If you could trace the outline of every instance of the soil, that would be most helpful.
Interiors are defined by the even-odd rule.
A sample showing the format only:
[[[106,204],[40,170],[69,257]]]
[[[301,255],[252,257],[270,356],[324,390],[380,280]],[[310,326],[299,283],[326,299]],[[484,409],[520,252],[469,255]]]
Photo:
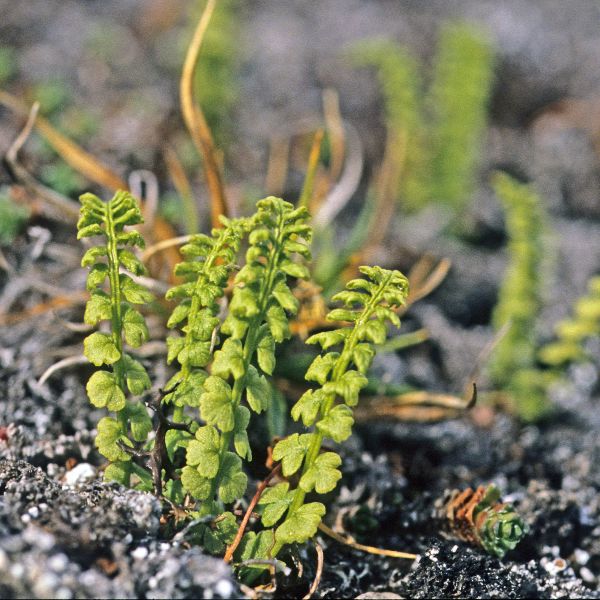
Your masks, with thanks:
[[[532,2],[506,1],[412,2],[333,0],[260,0],[242,3],[241,43],[245,51],[240,80],[242,101],[235,111],[230,180],[260,187],[270,134],[299,119],[319,115],[322,88],[330,85],[339,91],[342,112],[356,126],[364,142],[368,171],[376,165],[384,146],[376,80],[341,63],[338,50],[351,41],[376,34],[390,36],[406,44],[428,64],[440,21],[463,16],[488,28],[498,50],[491,119],[482,153],[481,181],[466,217],[473,231],[468,242],[440,234],[445,216],[434,209],[411,218],[398,218],[372,262],[407,269],[423,251],[453,260],[450,274],[436,292],[410,309],[402,325],[408,331],[427,326],[432,337],[419,347],[378,357],[373,371],[382,378],[437,392],[459,393],[485,347],[495,337],[489,320],[506,264],[503,214],[487,183],[490,170],[501,167],[535,181],[546,207],[554,257],[537,333],[542,341],[551,337],[553,324],[564,317],[600,264],[600,164],[594,149],[594,114],[600,83],[593,66],[600,60],[599,7],[585,0]],[[383,419],[359,423],[351,440],[342,448],[344,477],[329,500],[327,524],[341,524],[359,543],[418,554],[416,561],[388,558],[352,549],[321,534],[316,539],[324,550],[324,571],[314,597],[381,598],[600,598],[600,425],[598,372],[600,344],[592,340],[590,361],[570,369],[564,382],[551,391],[555,411],[536,425],[524,425],[509,413],[484,405],[444,422],[412,423]],[[93,369],[80,363],[59,371],[39,386],[38,377],[58,359],[81,354],[83,301],[37,315],[24,313],[52,298],[70,296],[86,288],[73,226],[38,214],[28,222],[11,245],[2,248],[4,263],[0,276],[0,384],[0,596],[4,598],[180,597],[235,598],[249,593],[237,584],[228,566],[186,542],[185,530],[174,536],[163,526],[169,510],[151,495],[102,482],[103,459],[94,448],[95,426],[103,413],[90,405],[83,386]],[[168,186],[158,151],[163,141],[186,137],[177,116],[177,69],[158,50],[186,31],[184,1],[43,0],[19,3],[0,0],[0,41],[18,48],[18,69],[6,86],[15,94],[27,98],[35,85],[57,75],[69,85],[71,115],[82,105],[99,121],[84,146],[122,173],[141,167],[156,172],[163,186]],[[494,483],[530,527],[523,541],[501,560],[448,535],[434,508],[447,491]],[[311,543],[289,558],[304,567],[278,579],[275,597],[301,597],[307,592],[316,572],[315,546]],[[150,322],[154,338],[141,357],[157,388],[166,381],[160,322]],[[90,55],[86,43],[92,33],[108,26],[127,51],[118,59]],[[4,109],[0,114],[0,148],[4,153],[23,124]],[[25,148],[24,158],[33,173],[40,166],[42,147],[34,138]],[[574,96],[586,103],[588,120],[572,122],[568,106]],[[342,216],[341,233],[354,216],[359,197]],[[15,194],[22,190],[4,172],[0,176]],[[98,81],[85,75],[95,65]]]

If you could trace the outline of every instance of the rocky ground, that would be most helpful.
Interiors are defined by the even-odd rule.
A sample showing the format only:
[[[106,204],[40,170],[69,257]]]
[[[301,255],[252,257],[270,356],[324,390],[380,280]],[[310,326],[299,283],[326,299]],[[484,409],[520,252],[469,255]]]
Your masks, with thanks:
[[[429,61],[438,24],[445,17],[466,17],[488,28],[499,52],[491,120],[482,152],[482,181],[468,214],[477,234],[469,244],[440,235],[444,217],[434,211],[396,221],[385,244],[373,258],[386,266],[408,267],[411,258],[425,251],[453,260],[449,277],[432,296],[410,309],[404,328],[428,327],[432,339],[413,350],[379,357],[374,369],[381,375],[434,391],[459,392],[483,349],[493,337],[489,319],[506,263],[502,211],[486,183],[490,169],[501,167],[535,180],[548,210],[554,261],[538,330],[546,340],[600,264],[600,163],[594,149],[597,119],[600,8],[583,0],[538,2],[333,0],[260,0],[242,4],[240,98],[235,116],[236,143],[231,148],[230,180],[261,185],[269,135],[292,122],[320,114],[321,90],[328,85],[339,90],[342,114],[356,126],[363,140],[368,164],[377,163],[383,147],[378,89],[371,75],[351,69],[339,57],[349,42],[377,34],[392,36]],[[344,475],[338,496],[330,498],[329,523],[345,513],[344,527],[361,543],[419,554],[415,562],[362,553],[319,535],[326,562],[316,597],[398,598],[477,597],[599,598],[600,574],[600,480],[598,359],[570,370],[566,383],[552,391],[557,411],[541,424],[522,426],[511,416],[480,407],[453,421],[426,424],[378,421],[360,424],[344,452]],[[82,304],[27,319],[7,319],[0,328],[0,596],[8,598],[177,597],[232,598],[245,594],[222,561],[207,556],[187,542],[185,529],[173,538],[160,523],[165,509],[152,496],[101,482],[102,459],[93,447],[94,427],[102,413],[89,405],[83,385],[91,370],[76,364],[37,384],[41,373],[59,359],[80,353],[83,334],[70,324],[81,321]],[[23,3],[0,0],[0,41],[19,47],[17,72],[6,87],[24,97],[51,74],[69,83],[71,117],[83,106],[98,121],[84,145],[120,172],[141,167],[162,172],[156,150],[165,138],[176,142],[183,134],[177,119],[177,52],[167,53],[184,30],[184,2],[39,0]],[[73,227],[39,217],[31,221],[10,247],[2,248],[6,264],[0,272],[0,304],[3,314],[16,315],[48,298],[85,289]],[[500,560],[444,534],[444,524],[433,518],[434,504],[447,490],[495,483],[531,528],[522,543]],[[298,554],[305,571],[280,580],[275,596],[303,596],[315,575],[315,550],[310,544]],[[158,387],[168,377],[160,347],[151,346],[142,358]],[[0,150],[6,151],[21,124],[3,110],[0,114]],[[119,50],[113,57],[98,54],[87,42],[104,29]],[[32,139],[25,155],[35,173],[40,145]]]

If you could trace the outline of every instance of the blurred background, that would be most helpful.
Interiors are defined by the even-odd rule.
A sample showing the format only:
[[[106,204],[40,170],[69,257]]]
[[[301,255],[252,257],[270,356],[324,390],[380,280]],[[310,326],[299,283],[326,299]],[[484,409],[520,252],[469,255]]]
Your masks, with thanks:
[[[193,88],[214,136],[232,214],[248,213],[257,199],[272,192],[294,202],[306,191],[317,229],[315,278],[327,299],[358,261],[410,270],[426,255],[448,266],[441,285],[409,312],[407,331],[427,330],[428,341],[405,359],[392,354],[383,370],[386,377],[423,387],[460,392],[483,353],[509,320],[523,348],[507,335],[508,367],[490,367],[490,385],[506,384],[507,371],[538,366],[537,347],[553,340],[555,325],[567,317],[597,271],[600,257],[598,133],[600,129],[600,35],[600,5],[585,0],[536,2],[344,0],[219,0],[202,47]],[[200,155],[184,126],[179,103],[179,81],[185,54],[204,4],[174,0],[0,0],[0,154],[7,155],[34,101],[40,102],[39,116],[130,185],[154,185],[155,212],[168,223],[172,236],[210,228],[210,204]],[[68,201],[89,190],[106,196],[106,190],[79,168],[40,130],[31,132],[19,153],[19,163],[33,179]],[[1,235],[6,245],[45,212],[23,196],[24,183],[8,161],[0,174]],[[511,296],[510,266],[519,222],[534,225],[538,233],[521,229],[522,239],[545,238],[518,282],[528,295],[526,309],[502,308]],[[528,214],[510,213],[512,187],[493,182],[493,172],[503,171],[515,185],[531,183],[539,200]],[[308,190],[309,154],[319,130],[325,131]],[[27,308],[13,293],[5,311]],[[526,201],[515,198],[512,209]]]

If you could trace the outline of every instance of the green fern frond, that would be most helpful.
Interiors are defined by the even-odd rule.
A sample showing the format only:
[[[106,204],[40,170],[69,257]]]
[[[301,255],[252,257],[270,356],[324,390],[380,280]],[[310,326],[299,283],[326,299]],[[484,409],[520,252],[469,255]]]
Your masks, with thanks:
[[[404,158],[402,174],[399,180],[398,196],[404,208],[408,211],[417,210],[423,207],[430,199],[429,178],[430,180],[427,132],[423,109],[423,96],[422,83],[417,62],[408,52],[393,42],[381,40],[359,43],[352,52],[355,64],[375,67],[383,95],[388,142],[393,144]]]
[[[184,336],[171,336],[167,338],[168,362],[177,361],[181,367],[166,385],[167,394],[163,402],[175,404],[176,420],[181,420],[183,406],[199,407],[203,383],[208,375],[204,367],[211,361],[219,319],[219,300],[223,295],[230,274],[234,267],[241,240],[247,231],[248,223],[246,219],[229,220],[222,217],[223,228],[213,229],[211,236],[200,234],[193,236],[188,244],[181,247],[181,253],[187,259],[175,266],[175,274],[185,281],[170,289],[165,296],[167,300],[178,299],[179,303],[172,312],[167,324],[169,328],[177,328],[183,332]]]
[[[145,267],[129,248],[143,246],[143,239],[136,230],[125,231],[125,227],[142,223],[142,216],[135,199],[127,192],[119,191],[107,204],[92,194],[82,195],[80,217],[77,225],[78,239],[97,236],[103,238],[104,242],[87,250],[82,259],[82,266],[90,268],[87,280],[87,288],[91,293],[84,315],[84,322],[94,326],[103,321],[110,321],[110,333],[94,332],[84,340],[84,354],[97,368],[105,365],[110,368],[96,371],[89,379],[86,388],[90,400],[94,406],[116,412],[116,419],[107,416],[99,422],[96,444],[100,451],[110,462],[124,463],[106,473],[115,476],[122,483],[127,484],[132,473],[131,456],[123,447],[133,447],[133,442],[144,442],[153,426],[144,406],[138,402],[127,401],[127,395],[138,396],[150,388],[150,380],[143,366],[124,351],[124,343],[137,348],[148,339],[148,330],[143,316],[132,305],[148,303],[154,297],[130,276],[145,274]]]
[[[274,534],[275,543],[269,554],[274,558],[283,545],[304,542],[315,534],[319,523],[325,512],[325,506],[319,502],[304,503],[306,495],[314,490],[321,495],[334,489],[342,475],[338,469],[342,460],[336,452],[321,452],[323,441],[327,438],[339,443],[349,438],[354,421],[352,407],[357,404],[360,391],[367,383],[366,373],[375,354],[374,345],[384,343],[387,334],[386,321],[399,327],[400,321],[394,309],[405,303],[408,290],[408,280],[400,272],[385,270],[378,267],[361,267],[360,272],[367,277],[348,282],[346,289],[332,298],[344,306],[333,310],[327,316],[330,321],[347,321],[348,326],[316,334],[306,341],[310,344],[319,344],[323,352],[314,359],[306,374],[306,380],[317,383],[319,387],[307,391],[292,409],[292,418],[313,429],[311,433],[291,435],[278,443],[273,450],[273,459],[281,461],[283,476],[288,478],[300,472],[299,484],[293,489],[289,489],[289,483],[282,483],[269,490],[260,501],[265,507],[262,517],[264,527],[276,526]],[[341,346],[341,352],[331,351],[334,346]]]
[[[278,198],[270,197],[257,203],[257,213],[253,218],[245,266],[238,272],[228,314],[220,330],[227,336],[220,349],[215,353],[210,376],[205,380],[199,401],[201,414],[207,425],[199,429],[187,449],[187,464],[182,473],[183,486],[201,502],[200,514],[218,513],[222,504],[230,504],[244,494],[248,478],[242,471],[242,459],[251,459],[251,452],[246,431],[250,418],[250,410],[259,413],[269,406],[270,387],[265,377],[273,372],[275,344],[289,337],[288,315],[297,313],[298,303],[288,286],[287,277],[306,278],[309,272],[302,259],[310,259],[309,245],[312,233],[307,223],[308,213],[305,208],[294,209],[292,205]],[[245,395],[247,406],[241,403]]]

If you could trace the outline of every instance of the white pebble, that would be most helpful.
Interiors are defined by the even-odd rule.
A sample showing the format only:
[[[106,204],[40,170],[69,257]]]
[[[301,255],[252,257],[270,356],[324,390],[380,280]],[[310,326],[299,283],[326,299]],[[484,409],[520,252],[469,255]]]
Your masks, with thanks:
[[[226,580],[227,579],[222,579],[216,584],[215,589],[216,593],[223,598],[230,598],[233,591],[233,587],[230,581]]]
[[[576,562],[580,565],[586,565],[590,558],[590,554],[587,552],[579,548],[574,551],[574,557]]]
[[[580,577],[586,582],[588,583],[592,583],[596,581],[596,578],[592,571],[586,567],[582,567],[579,572]]]
[[[75,487],[93,480],[96,476],[96,469],[90,463],[79,463],[72,469],[65,474],[65,484],[71,487]]]
[[[132,551],[131,556],[136,560],[144,560],[148,555],[148,549],[142,546],[139,546]]]
[[[62,553],[57,553],[59,554],[55,554],[48,559],[48,567],[53,571],[59,573],[63,572],[67,567],[68,563],[68,559],[66,555]]]

